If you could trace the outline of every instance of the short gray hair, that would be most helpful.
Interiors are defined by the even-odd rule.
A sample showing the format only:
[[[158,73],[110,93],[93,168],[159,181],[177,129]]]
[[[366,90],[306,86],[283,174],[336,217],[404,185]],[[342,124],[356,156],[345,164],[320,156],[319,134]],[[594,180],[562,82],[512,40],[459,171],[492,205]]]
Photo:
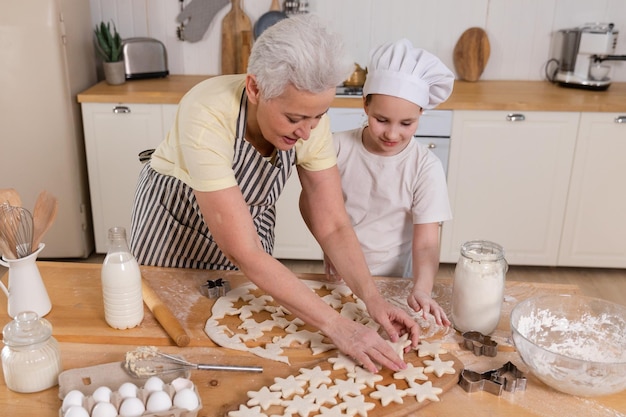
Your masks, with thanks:
[[[328,30],[319,17],[313,14],[292,16],[280,21],[264,31],[254,44],[250,55],[247,73],[255,75],[262,97],[267,100],[280,96],[288,84],[292,84],[296,89],[316,93],[322,92],[341,84],[354,69],[354,64],[344,50],[342,39],[339,35]]]

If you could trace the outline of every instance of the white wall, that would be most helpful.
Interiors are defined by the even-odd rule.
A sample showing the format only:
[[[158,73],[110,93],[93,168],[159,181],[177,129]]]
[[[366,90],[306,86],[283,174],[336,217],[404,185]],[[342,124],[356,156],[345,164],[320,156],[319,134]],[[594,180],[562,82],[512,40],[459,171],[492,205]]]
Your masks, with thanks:
[[[544,79],[544,65],[550,57],[550,46],[553,31],[577,26],[590,22],[613,22],[620,31],[616,53],[626,55],[626,0],[353,0],[309,0],[310,10],[326,19],[331,27],[343,34],[349,52],[355,61],[363,66],[367,64],[368,50],[385,41],[406,37],[415,44],[439,56],[453,70],[452,53],[457,40],[466,29],[476,26],[484,28],[489,36],[491,47],[491,57],[481,79],[538,80]],[[219,11],[201,41],[194,43],[179,41],[176,36],[177,18],[182,3],[178,0],[89,0],[92,8],[92,21],[94,25],[102,20],[115,22],[122,37],[146,36],[158,39],[165,44],[168,52],[169,67],[171,74],[218,74],[220,66],[220,44],[221,20],[230,8],[230,4]],[[253,23],[269,9],[271,0],[241,0],[245,12]],[[626,62],[613,62],[612,77],[614,81],[626,81]],[[184,6],[192,0],[184,0]]]

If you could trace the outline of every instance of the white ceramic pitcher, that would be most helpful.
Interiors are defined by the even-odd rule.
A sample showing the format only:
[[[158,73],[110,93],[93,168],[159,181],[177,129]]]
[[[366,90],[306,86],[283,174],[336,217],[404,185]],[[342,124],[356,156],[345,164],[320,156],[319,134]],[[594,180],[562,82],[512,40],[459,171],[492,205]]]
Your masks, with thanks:
[[[7,259],[3,256],[0,264],[10,269],[8,275],[9,275],[8,288],[0,281],[0,288],[8,298],[8,313],[10,317],[15,318],[20,312],[27,311],[33,311],[37,313],[39,317],[43,317],[50,312],[52,306],[46,289],[36,263],[37,256],[44,249],[45,244],[41,243],[36,251],[25,257],[17,259]]]

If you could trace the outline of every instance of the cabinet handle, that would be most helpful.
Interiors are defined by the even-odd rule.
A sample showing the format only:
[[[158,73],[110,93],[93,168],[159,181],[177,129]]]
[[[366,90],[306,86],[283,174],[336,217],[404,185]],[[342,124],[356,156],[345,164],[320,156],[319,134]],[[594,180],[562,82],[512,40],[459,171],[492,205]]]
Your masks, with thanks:
[[[506,116],[506,120],[509,121],[514,122],[523,121],[525,120],[525,116],[522,114],[509,114]]]
[[[116,114],[126,114],[131,112],[130,108],[126,106],[115,106],[113,110],[113,113]]]
[[[434,149],[438,146],[436,144],[431,142],[432,143],[429,143],[427,147],[430,149]]]
[[[616,117],[614,121],[617,123],[624,124],[626,124],[626,116],[622,116],[624,115]]]

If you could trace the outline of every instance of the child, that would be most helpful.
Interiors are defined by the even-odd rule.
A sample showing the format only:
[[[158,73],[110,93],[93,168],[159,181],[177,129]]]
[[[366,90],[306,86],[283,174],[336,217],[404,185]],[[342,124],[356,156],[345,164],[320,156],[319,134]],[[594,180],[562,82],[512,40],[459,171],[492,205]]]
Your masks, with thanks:
[[[363,88],[364,108],[367,115],[367,125],[353,130],[335,133],[334,138],[346,207],[362,247],[372,275],[413,277],[413,287],[407,301],[414,310],[432,314],[439,325],[451,325],[444,311],[430,295],[439,264],[439,222],[451,219],[445,174],[440,160],[424,146],[413,139],[423,109],[431,109],[447,99],[452,91],[454,75],[438,58],[403,39],[396,42],[382,45],[371,52],[366,81]],[[327,260],[327,273],[334,273],[332,265]]]

